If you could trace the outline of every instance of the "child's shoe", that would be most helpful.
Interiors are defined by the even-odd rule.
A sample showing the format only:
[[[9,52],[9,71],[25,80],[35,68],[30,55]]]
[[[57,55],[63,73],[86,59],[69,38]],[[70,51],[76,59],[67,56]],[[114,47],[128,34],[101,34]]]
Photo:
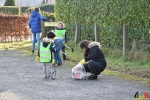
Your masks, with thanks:
[[[34,50],[31,51],[33,56],[34,53]]]
[[[52,62],[52,65],[55,65],[55,62]]]
[[[63,56],[63,60],[71,60],[65,56]]]
[[[45,74],[44,78],[47,79],[49,77]]]
[[[50,76],[46,79],[50,79],[54,80],[56,79],[52,76]]]
[[[58,63],[58,66],[61,66],[62,64],[63,63]]]
[[[55,78],[53,77],[50,78],[53,80],[55,80]]]
[[[63,58],[63,60],[71,60],[68,58]]]

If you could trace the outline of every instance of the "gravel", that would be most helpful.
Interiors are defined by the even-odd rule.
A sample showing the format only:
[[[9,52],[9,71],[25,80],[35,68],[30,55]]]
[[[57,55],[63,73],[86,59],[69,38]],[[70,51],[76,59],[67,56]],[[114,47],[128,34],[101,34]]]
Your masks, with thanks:
[[[98,80],[91,81],[89,80],[74,80],[70,78],[71,76],[71,66],[70,68],[66,61],[62,67],[57,67],[57,76],[56,80],[44,79],[43,73],[42,70],[43,65],[41,63],[37,63],[34,61],[35,57],[36,56],[25,56],[28,55],[24,52],[18,51],[12,50],[14,51],[5,50],[7,51],[0,51],[0,100],[133,100],[134,95],[137,91],[142,95],[146,90],[150,95],[150,87],[145,86],[145,85],[138,82],[124,80],[116,77],[112,77],[104,75],[103,74],[99,76]]]

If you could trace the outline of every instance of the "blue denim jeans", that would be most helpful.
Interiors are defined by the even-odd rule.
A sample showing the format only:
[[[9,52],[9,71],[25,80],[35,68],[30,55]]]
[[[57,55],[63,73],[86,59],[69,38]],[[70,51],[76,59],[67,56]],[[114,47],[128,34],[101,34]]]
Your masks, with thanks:
[[[55,60],[58,64],[62,64],[62,60],[60,54],[59,55],[60,51],[61,50],[58,50],[56,51],[54,57],[55,55]]]
[[[32,33],[32,51],[36,50],[35,49],[35,43],[38,43],[38,52],[40,49],[40,33]]]
[[[64,43],[62,39],[56,39],[54,40],[55,46],[54,48],[56,49],[55,53],[54,57],[55,55],[55,60],[58,64],[62,64],[62,60],[60,55],[60,51],[62,48]]]

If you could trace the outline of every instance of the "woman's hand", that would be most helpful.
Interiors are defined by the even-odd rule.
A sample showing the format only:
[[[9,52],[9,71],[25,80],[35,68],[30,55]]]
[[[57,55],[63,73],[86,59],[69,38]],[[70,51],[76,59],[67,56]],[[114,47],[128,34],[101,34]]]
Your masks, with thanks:
[[[85,59],[83,59],[79,62],[83,64],[85,63]]]

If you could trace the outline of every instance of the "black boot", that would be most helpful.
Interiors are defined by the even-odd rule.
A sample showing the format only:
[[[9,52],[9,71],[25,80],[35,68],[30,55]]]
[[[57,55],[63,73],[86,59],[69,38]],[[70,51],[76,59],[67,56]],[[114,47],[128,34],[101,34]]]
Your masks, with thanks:
[[[40,58],[40,51],[38,49],[38,55]]]
[[[33,56],[34,53],[34,50],[31,51]]]
[[[71,60],[65,56],[63,56],[63,60]]]
[[[71,60],[69,58],[65,58],[62,60]]]
[[[98,76],[96,75],[91,75],[86,78],[89,80],[93,80],[97,79]]]

